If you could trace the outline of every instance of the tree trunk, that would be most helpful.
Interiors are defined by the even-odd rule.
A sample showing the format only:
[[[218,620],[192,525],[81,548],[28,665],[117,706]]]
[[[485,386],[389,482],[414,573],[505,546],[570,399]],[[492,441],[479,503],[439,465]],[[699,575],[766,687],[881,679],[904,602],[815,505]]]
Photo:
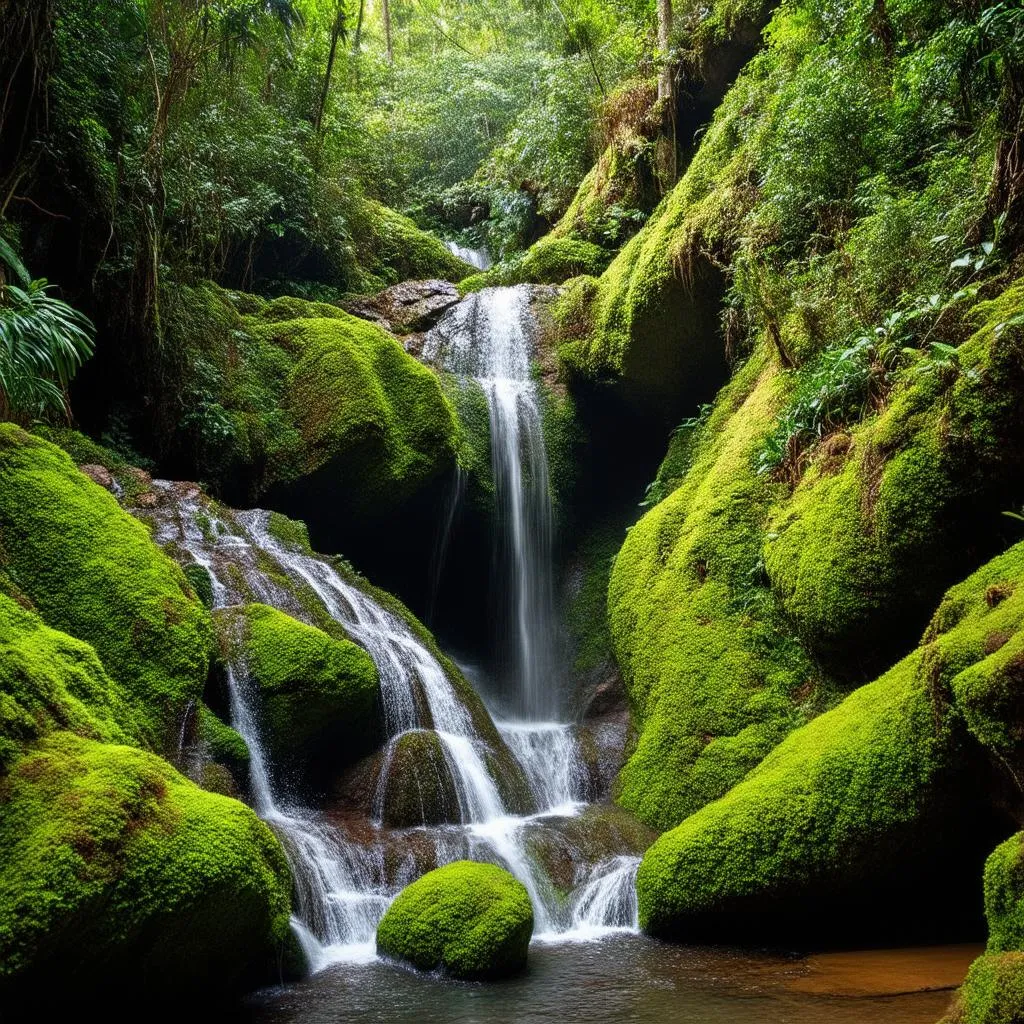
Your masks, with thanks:
[[[390,0],[382,0],[382,11],[385,35],[387,61],[392,64],[394,60],[391,20]]]
[[[658,81],[658,98],[662,121],[662,129],[656,152],[657,169],[663,191],[667,193],[675,184],[678,173],[676,130],[676,104],[674,70],[670,61],[671,32],[673,21],[672,0],[658,0],[657,8],[658,22],[658,47],[661,64]]]
[[[672,0],[658,0],[658,47],[661,64],[658,87],[658,100],[663,101],[672,101],[674,97],[673,75],[669,62],[670,40],[673,19]]]
[[[320,132],[325,111],[328,100],[336,58],[338,42],[344,31],[345,24],[344,5],[339,5],[332,28],[329,54],[322,91],[314,126],[316,134]]]

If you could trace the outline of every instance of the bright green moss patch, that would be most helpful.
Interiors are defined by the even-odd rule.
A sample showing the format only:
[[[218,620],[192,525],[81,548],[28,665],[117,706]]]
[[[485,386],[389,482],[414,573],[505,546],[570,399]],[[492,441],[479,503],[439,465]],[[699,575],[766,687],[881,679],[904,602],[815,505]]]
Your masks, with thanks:
[[[579,275],[596,275],[601,273],[610,260],[611,254],[599,245],[583,240],[548,235],[537,242],[520,257],[507,260],[486,271],[465,279],[460,286],[460,291],[464,294],[492,286],[504,286],[528,283],[541,284],[559,284]]]
[[[619,800],[654,828],[669,829],[704,804],[719,797],[750,770],[792,729],[821,707],[820,679],[779,614],[763,579],[760,563],[762,536],[773,487],[753,470],[752,456],[785,396],[783,381],[763,360],[753,358],[722,392],[702,434],[691,470],[677,489],[630,530],[612,571],[608,602],[612,639],[640,731],[637,749],[621,772]]]
[[[1024,951],[983,955],[972,964],[965,982],[958,992],[952,1012],[941,1024],[1016,1024],[1024,1018]]]
[[[443,969],[456,977],[471,979],[505,976],[523,969],[533,928],[533,911],[526,888],[508,872],[493,865],[460,861],[427,873],[402,891],[378,925],[377,944],[381,953],[408,961],[421,970]]]
[[[860,688],[837,707],[792,733],[727,795],[697,812],[659,839],[645,857],[638,878],[641,921],[651,932],[679,934],[714,927],[714,919],[723,915],[812,915],[860,885],[872,883],[880,894],[887,876],[937,857],[957,836],[956,820],[966,821],[960,790],[972,757],[964,751],[954,705],[966,675],[998,671],[998,656],[988,640],[994,630],[1012,636],[1024,631],[1024,596],[992,602],[992,578],[1017,586],[1024,581],[1024,545],[1016,546],[949,593],[953,607],[941,607],[922,646],[873,683]]]
[[[772,516],[763,558],[774,589],[808,645],[825,657],[855,657],[864,636],[902,635],[926,615],[955,572],[965,570],[964,551],[974,544],[979,512],[988,509],[992,525],[1019,488],[1024,440],[1024,327],[1001,325],[1024,311],[1024,283],[1017,282],[994,301],[978,305],[971,317],[979,329],[957,349],[957,365],[946,377],[915,364],[903,376],[883,413],[847,433],[826,440],[797,490]]]
[[[0,990],[6,999],[56,986],[82,997],[95,988],[180,996],[184,992],[217,993],[252,979],[253,970],[268,970],[288,935],[290,881],[283,853],[269,829],[243,804],[199,790],[158,757],[132,748],[101,744],[59,732],[25,755],[5,777],[0,797]]]
[[[0,593],[0,771],[6,770],[25,745],[56,729],[66,729],[90,738],[114,742],[130,741],[134,737],[133,716],[122,688],[107,674],[95,652],[89,645],[45,626],[37,615],[18,606],[15,602]]]
[[[412,220],[376,202],[366,201],[365,216],[355,225],[357,240],[361,240],[360,291],[376,291],[405,280],[441,279],[457,283],[473,272],[473,268],[454,255],[438,238],[419,229]]]
[[[246,669],[259,691],[263,733],[274,763],[302,762],[308,769],[313,762],[320,771],[342,766],[364,750],[379,732],[375,712],[379,684],[377,670],[368,653],[349,640],[332,637],[269,606],[254,604],[245,607],[243,652]]]
[[[186,409],[173,428],[178,431],[174,449],[195,461],[195,475],[214,483],[219,491],[238,503],[252,503],[272,487],[306,486],[316,490],[318,498],[340,504],[350,516],[366,516],[391,508],[454,464],[460,436],[456,415],[442,392],[437,376],[407,353],[389,333],[332,305],[285,297],[267,303],[205,283],[193,288],[177,287],[166,301],[169,334],[189,357],[182,390]]]
[[[248,776],[250,753],[243,737],[232,728],[223,722],[202,703],[198,709],[199,720],[198,725],[199,738],[204,746],[204,753],[208,759],[228,769],[238,786],[244,786]]]
[[[176,739],[176,731],[188,702],[199,697],[205,684],[212,636],[209,615],[195,597],[180,568],[155,546],[146,527],[121,509],[113,496],[79,472],[65,452],[12,426],[0,424],[0,563],[11,580],[32,602],[47,625],[92,644],[107,672],[124,691],[142,740],[159,749]]]

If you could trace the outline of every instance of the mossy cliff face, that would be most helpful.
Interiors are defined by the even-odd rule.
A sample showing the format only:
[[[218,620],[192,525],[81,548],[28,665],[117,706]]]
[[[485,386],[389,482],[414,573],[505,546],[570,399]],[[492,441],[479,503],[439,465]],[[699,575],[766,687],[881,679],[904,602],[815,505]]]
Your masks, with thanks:
[[[260,724],[274,765],[299,767],[305,776],[324,781],[366,751],[379,736],[380,728],[376,713],[379,688],[377,670],[368,653],[349,640],[334,637],[264,604],[246,605],[240,624],[230,612],[223,617],[229,633],[240,630],[242,659],[250,679],[259,692]]]
[[[6,1006],[30,998],[36,1004],[65,996],[86,999],[97,989],[164,994],[177,1000],[188,994],[223,991],[268,974],[288,933],[290,879],[280,846],[265,825],[242,803],[201,791],[154,755],[61,732],[52,734],[24,754],[0,782],[0,980]]]
[[[986,863],[984,877],[985,910],[989,928],[989,938],[985,954],[975,961],[955,999],[950,1015],[944,1019],[943,1024],[1011,1024],[1024,1018],[1024,833],[1019,833],[998,846]]]
[[[657,934],[713,935],[753,928],[779,935],[796,928],[806,943],[838,926],[849,933],[884,907],[887,918],[906,923],[909,933],[938,934],[951,915],[952,892],[935,920],[934,884],[939,877],[961,878],[985,832],[978,825],[977,768],[985,751],[966,734],[956,697],[969,678],[998,676],[1003,664],[990,639],[995,635],[1013,638],[1024,632],[1024,547],[1022,543],[996,559],[947,595],[920,647],[879,679],[855,691],[843,703],[792,733],[744,781],[661,837],[644,857],[637,880],[642,926]],[[1006,725],[1019,729],[1019,714]]]
[[[379,952],[407,961],[422,970],[442,969],[457,977],[471,979],[498,977],[514,973],[525,967],[529,942],[533,929],[533,911],[527,891],[509,872],[492,865],[461,860],[430,872],[403,890],[388,910],[378,927],[377,942]]]
[[[752,768],[792,729],[817,709],[818,674],[780,618],[759,571],[763,525],[771,502],[772,486],[754,470],[754,452],[785,399],[785,383],[766,359],[752,359],[721,394],[696,450],[692,467],[679,487],[630,530],[612,571],[608,602],[612,639],[640,732],[637,748],[621,773],[619,800],[652,826],[665,830],[723,793]]]
[[[122,510],[113,496],[80,472],[62,450],[9,425],[0,425],[0,567],[13,585],[33,605],[47,625],[92,644],[109,676],[124,690],[139,739],[159,750],[173,742],[187,704],[201,695],[207,674],[212,631],[208,613],[195,596],[181,570],[154,545],[145,526]]]

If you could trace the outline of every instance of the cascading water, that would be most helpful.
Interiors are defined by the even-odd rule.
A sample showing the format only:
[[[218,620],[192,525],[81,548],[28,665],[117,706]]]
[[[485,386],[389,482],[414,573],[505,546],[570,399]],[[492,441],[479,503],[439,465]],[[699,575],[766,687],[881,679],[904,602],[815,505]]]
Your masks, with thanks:
[[[533,901],[537,939],[589,940],[615,930],[636,928],[635,874],[636,856],[605,856],[592,863],[570,851],[574,867],[567,885],[555,883],[534,847],[559,836],[559,823],[577,819],[588,798],[590,785],[573,726],[558,720],[561,710],[552,573],[552,517],[546,455],[537,389],[530,376],[532,341],[527,291],[520,289],[488,289],[459,304],[428,337],[427,348],[451,370],[477,381],[488,399],[508,638],[506,707],[513,715],[486,741],[446,671],[402,615],[383,606],[329,562],[277,538],[268,513],[256,509],[216,519],[195,489],[187,490],[154,514],[157,540],[187,553],[210,573],[215,608],[224,609],[257,599],[315,626],[310,600],[368,652],[378,670],[385,741],[369,817],[354,830],[296,802],[277,781],[261,737],[259,698],[241,655],[232,659],[227,678],[232,723],[250,749],[250,791],[256,811],[278,832],[292,865],[296,892],[295,929],[314,970],[339,961],[358,962],[373,958],[376,924],[397,892],[427,867],[465,857],[502,863],[524,883]],[[412,733],[435,735],[458,808],[453,824],[406,828],[405,851],[397,865],[383,806],[399,746]],[[513,814],[494,771],[498,762],[517,768],[534,807],[532,814]],[[170,493],[174,485],[155,484]]]
[[[506,688],[511,691],[510,707],[517,719],[537,722],[555,720],[561,711],[558,681],[557,637],[552,570],[553,519],[546,448],[537,386],[531,378],[533,319],[528,308],[529,292],[525,287],[484,289],[458,305],[430,332],[424,346],[424,357],[461,377],[474,379],[483,390],[488,404],[498,527],[501,602],[507,627]]]
[[[485,249],[475,249],[463,246],[454,241],[450,240],[444,243],[448,250],[460,259],[477,269],[483,271],[489,269],[492,264],[490,257]]]

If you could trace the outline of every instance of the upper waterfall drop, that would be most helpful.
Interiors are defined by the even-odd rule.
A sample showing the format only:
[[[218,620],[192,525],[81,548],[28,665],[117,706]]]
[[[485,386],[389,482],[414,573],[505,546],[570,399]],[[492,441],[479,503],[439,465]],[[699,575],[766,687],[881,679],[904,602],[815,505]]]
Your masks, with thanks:
[[[504,624],[505,672],[511,682],[510,712],[518,719],[535,722],[557,720],[563,710],[559,682],[558,637],[553,578],[553,547],[554,525],[548,464],[539,391],[532,375],[537,326],[529,306],[530,286],[486,288],[455,306],[427,336],[423,358],[461,377],[473,379],[482,388],[488,404],[496,511],[498,523],[496,547],[501,612]]]

